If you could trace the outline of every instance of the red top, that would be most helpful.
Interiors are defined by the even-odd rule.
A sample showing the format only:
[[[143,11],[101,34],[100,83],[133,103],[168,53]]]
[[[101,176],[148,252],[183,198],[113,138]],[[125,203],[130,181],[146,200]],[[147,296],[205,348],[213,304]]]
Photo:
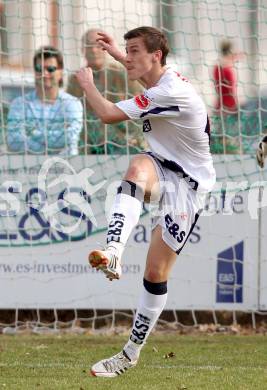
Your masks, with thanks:
[[[233,111],[237,109],[237,84],[235,72],[233,66],[226,66],[224,67],[219,65],[215,65],[213,73],[215,83],[215,87],[218,97],[217,96],[216,109],[224,108]]]

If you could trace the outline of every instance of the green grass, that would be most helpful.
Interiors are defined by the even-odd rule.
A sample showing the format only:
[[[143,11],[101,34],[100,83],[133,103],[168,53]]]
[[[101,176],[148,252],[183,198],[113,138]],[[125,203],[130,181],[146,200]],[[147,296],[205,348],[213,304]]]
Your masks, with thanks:
[[[76,335],[47,336],[31,335],[20,335],[14,336],[0,335],[0,389],[11,390],[15,389],[24,390],[38,389],[47,390],[63,389],[78,390],[169,390],[194,389],[213,390],[262,390],[267,389],[267,338],[262,335],[242,336],[232,335],[213,335],[183,336],[172,333],[151,336],[143,351],[137,367],[117,378],[108,379],[91,377],[88,373],[91,364],[102,358],[108,357],[118,352],[126,340],[126,337],[116,336],[109,337]],[[163,357],[171,351],[176,355],[171,358]]]

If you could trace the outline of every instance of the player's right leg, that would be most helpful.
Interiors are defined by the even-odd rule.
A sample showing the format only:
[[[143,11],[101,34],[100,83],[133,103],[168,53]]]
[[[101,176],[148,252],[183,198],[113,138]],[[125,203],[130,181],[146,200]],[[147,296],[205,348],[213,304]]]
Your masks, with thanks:
[[[114,250],[110,247],[105,250],[93,250],[89,255],[89,262],[92,267],[103,272],[109,280],[118,279],[120,278],[122,272],[121,263],[121,259],[116,250]]]
[[[107,239],[107,246],[105,250],[94,250],[89,255],[89,262],[91,266],[103,272],[110,280],[115,279],[119,279],[121,275],[121,257],[126,243],[133,229],[138,222],[141,213],[143,201],[152,195],[156,197],[158,177],[154,164],[148,156],[144,155],[138,155],[132,160],[124,178],[119,188],[112,208],[110,212],[110,221],[108,226]]]
[[[94,250],[89,255],[89,261],[92,267],[103,272],[109,280],[120,279],[121,273],[121,258],[124,247],[133,228],[138,222],[142,208],[142,203],[144,199],[144,191],[139,185],[129,180],[123,180],[119,188],[112,208],[110,214],[110,221],[108,226],[107,239],[107,246],[105,250]]]

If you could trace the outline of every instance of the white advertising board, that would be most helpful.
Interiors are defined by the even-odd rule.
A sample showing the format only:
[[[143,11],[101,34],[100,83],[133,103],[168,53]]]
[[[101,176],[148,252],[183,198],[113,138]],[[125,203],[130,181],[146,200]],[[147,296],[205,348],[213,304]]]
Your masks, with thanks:
[[[85,308],[108,309],[135,309],[142,283],[145,258],[150,238],[150,216],[144,212],[132,234],[123,257],[123,277],[118,281],[109,282],[103,275],[90,268],[87,261],[89,251],[105,244],[106,219],[104,210],[109,208],[109,199],[120,181],[121,174],[127,165],[127,157],[79,156],[70,160],[65,164],[59,161],[50,166],[48,181],[59,179],[51,186],[43,189],[44,184],[37,181],[41,166],[49,158],[42,157],[1,157],[0,222],[0,308]],[[259,226],[258,219],[252,219],[248,209],[248,191],[235,192],[228,203],[224,192],[215,192],[210,200],[209,216],[203,215],[197,223],[185,247],[179,256],[168,284],[168,298],[166,309],[189,310],[254,310],[267,308],[267,291],[266,230],[259,241],[258,230]],[[69,184],[68,178],[84,170],[91,185],[91,193],[90,197],[83,195],[90,207],[97,224],[95,227],[89,218],[84,215],[74,232],[70,229],[82,215],[79,208],[70,204],[57,213],[56,218],[60,223],[61,229],[57,230],[57,225],[49,223],[44,217],[43,211],[47,204],[52,204],[59,199],[63,200],[66,188]],[[225,166],[225,159],[220,163],[220,157],[216,155],[216,168],[219,177],[223,177]],[[255,161],[248,160],[241,166],[251,171],[255,170]],[[81,174],[72,186],[83,186],[83,178]],[[259,267],[259,243],[261,246],[262,260]],[[266,221],[267,212],[265,207],[262,211]],[[100,186],[97,192],[92,191],[93,186]],[[106,201],[107,186],[110,196]],[[10,184],[12,180],[17,181],[17,185]],[[258,276],[258,268],[262,273]]]

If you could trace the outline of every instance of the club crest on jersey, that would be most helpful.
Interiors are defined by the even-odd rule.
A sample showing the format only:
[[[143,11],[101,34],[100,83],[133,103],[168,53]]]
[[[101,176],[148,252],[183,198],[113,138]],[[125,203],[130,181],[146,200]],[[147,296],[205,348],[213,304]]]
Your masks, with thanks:
[[[151,125],[149,120],[144,120],[143,123],[143,132],[148,132],[152,130]]]
[[[139,95],[134,98],[136,105],[141,109],[145,109],[149,107],[150,103],[150,102],[145,95],[141,94],[143,95]]]

